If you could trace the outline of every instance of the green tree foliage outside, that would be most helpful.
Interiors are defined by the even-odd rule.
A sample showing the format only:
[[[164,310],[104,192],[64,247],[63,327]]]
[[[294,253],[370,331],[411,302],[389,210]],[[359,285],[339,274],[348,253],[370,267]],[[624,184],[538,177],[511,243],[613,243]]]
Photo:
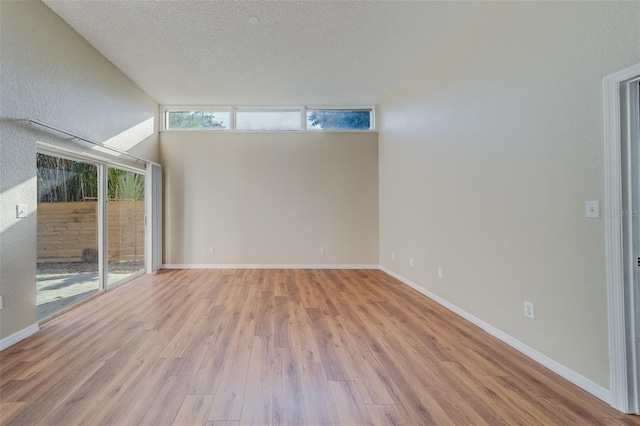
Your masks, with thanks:
[[[316,110],[308,112],[307,117],[308,123],[312,126],[327,130],[366,130],[370,129],[371,121],[370,117],[371,113],[369,110],[355,111]]]
[[[169,123],[168,124],[168,128],[187,129],[196,129],[201,128],[205,129],[216,128],[224,128],[225,126],[222,121],[218,120],[215,112],[209,111],[197,111],[175,112],[168,112]]]
[[[37,154],[38,202],[64,202],[94,200],[98,198],[98,174],[96,165],[76,161],[43,154]],[[136,173],[108,167],[107,171],[108,189],[108,198],[112,200],[142,200],[144,196],[144,176]]]
[[[108,198],[112,200],[142,200],[144,195],[144,176],[136,173],[121,170],[117,169],[109,168],[107,173],[108,183]]]
[[[88,199],[95,199],[98,195],[98,183],[97,166],[67,159],[37,153],[38,202],[53,202],[80,201]]]

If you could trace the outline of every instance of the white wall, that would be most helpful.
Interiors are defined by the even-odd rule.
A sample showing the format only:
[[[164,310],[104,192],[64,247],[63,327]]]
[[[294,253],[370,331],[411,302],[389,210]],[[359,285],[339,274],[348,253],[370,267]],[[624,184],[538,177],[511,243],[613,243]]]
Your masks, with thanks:
[[[36,140],[68,147],[72,142],[68,138],[27,125],[19,120],[27,117],[41,120],[76,132],[92,139],[111,144],[153,161],[159,161],[159,146],[156,128],[158,105],[40,1],[0,1],[0,8],[0,145],[0,293],[4,299],[4,307],[0,312],[0,340],[36,322],[35,292],[36,270]],[[27,219],[16,219],[15,208],[18,203],[28,204],[28,215]],[[75,146],[78,150],[96,153],[94,148]]]
[[[377,133],[321,132],[226,132],[204,131],[166,131],[161,133],[161,154],[165,175],[165,264],[378,264],[378,156]],[[325,254],[320,254],[320,247],[325,247]],[[214,253],[208,253],[213,245]]]
[[[606,388],[609,382],[603,219],[584,218],[585,200],[603,200],[603,121],[601,80],[604,75],[640,62],[640,2],[488,2],[477,5],[421,64],[388,95],[381,107],[380,155],[380,263]],[[536,320],[523,317],[524,300],[535,303]],[[437,279],[437,267],[444,267],[444,279]],[[416,266],[409,267],[408,257],[413,256]]]

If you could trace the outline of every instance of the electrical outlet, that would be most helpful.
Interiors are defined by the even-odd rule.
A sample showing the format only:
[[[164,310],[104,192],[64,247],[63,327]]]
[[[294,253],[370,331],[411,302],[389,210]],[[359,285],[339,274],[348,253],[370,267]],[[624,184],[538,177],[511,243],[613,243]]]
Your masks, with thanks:
[[[214,253],[214,247],[212,246],[210,247],[209,248],[209,253],[212,254]]]
[[[534,305],[532,303],[524,301],[524,313],[525,317],[532,319],[535,319]]]
[[[437,270],[437,275],[439,279],[443,279],[443,269],[442,267],[438,267]]]
[[[391,252],[391,259],[394,260],[395,260],[395,252]]]
[[[323,247],[320,248],[320,253],[323,254],[325,254],[325,248]]]
[[[585,217],[590,218],[599,218],[600,216],[600,204],[598,200],[594,201],[586,201],[585,206]]]
[[[413,266],[413,259],[411,256],[409,259],[409,266]]]

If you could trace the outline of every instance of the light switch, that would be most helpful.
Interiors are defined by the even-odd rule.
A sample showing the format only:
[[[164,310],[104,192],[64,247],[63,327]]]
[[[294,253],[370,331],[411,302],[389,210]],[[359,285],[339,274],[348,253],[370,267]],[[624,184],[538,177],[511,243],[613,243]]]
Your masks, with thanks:
[[[27,208],[26,204],[20,204],[16,205],[16,217],[19,218],[26,218],[27,216]]]
[[[585,208],[585,217],[590,218],[599,218],[600,216],[600,208],[599,201],[586,201]]]

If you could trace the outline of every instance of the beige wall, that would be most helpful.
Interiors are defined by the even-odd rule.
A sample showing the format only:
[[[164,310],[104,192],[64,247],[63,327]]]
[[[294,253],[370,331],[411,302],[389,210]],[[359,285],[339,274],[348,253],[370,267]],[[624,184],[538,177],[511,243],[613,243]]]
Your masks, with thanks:
[[[159,160],[159,146],[156,128],[158,105],[143,92],[40,1],[0,1],[0,129],[0,293],[4,299],[4,307],[0,312],[0,338],[4,338],[36,322],[35,296],[36,254],[36,172],[35,168],[36,140],[67,147],[70,143],[69,138],[28,126],[19,120],[27,117],[41,120],[73,131],[99,141],[107,141],[153,161]],[[28,204],[28,218],[15,219],[15,208],[18,203]],[[96,152],[90,147],[76,147],[81,151]]]
[[[553,2],[501,2],[480,4],[470,11],[429,57],[388,95],[381,108],[380,155],[380,256],[381,264],[440,296],[602,386],[608,388],[609,376],[603,219],[585,219],[585,200],[603,200],[603,122],[601,77],[640,62],[640,3],[612,2],[577,3]],[[524,300],[535,303],[536,320],[523,317]],[[437,267],[444,267],[444,279],[437,279]],[[409,267],[408,257],[413,256],[416,265]]]
[[[313,132],[254,132],[169,131],[161,133],[161,154],[165,176],[165,264],[378,264],[378,150],[376,133]],[[326,253],[320,255],[320,247],[325,247]],[[208,253],[212,245],[215,253]]]

